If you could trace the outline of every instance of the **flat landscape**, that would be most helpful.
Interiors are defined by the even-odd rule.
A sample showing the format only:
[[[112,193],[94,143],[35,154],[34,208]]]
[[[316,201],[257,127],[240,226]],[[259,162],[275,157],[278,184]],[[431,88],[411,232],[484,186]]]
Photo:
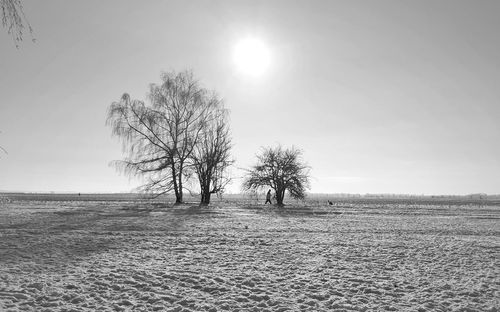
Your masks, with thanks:
[[[500,311],[500,204],[492,201],[430,200],[334,199],[332,205],[326,205],[326,200],[312,200],[301,203],[292,202],[283,208],[264,206],[261,201],[239,200],[216,201],[210,207],[200,207],[194,203],[176,206],[158,201],[143,200],[131,197],[50,195],[44,196],[4,196],[0,201],[0,311],[451,311]]]

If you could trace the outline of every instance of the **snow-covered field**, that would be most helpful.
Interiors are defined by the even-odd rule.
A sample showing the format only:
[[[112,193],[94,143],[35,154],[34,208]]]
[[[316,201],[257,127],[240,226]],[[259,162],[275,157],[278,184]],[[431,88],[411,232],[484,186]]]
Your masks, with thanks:
[[[5,200],[0,203],[0,311],[295,311],[500,311],[500,207],[496,205],[479,206],[475,205],[397,203],[337,203],[333,206],[303,205],[281,209],[238,203],[227,203],[201,208],[193,204],[175,207],[144,202],[124,201],[97,201]]]

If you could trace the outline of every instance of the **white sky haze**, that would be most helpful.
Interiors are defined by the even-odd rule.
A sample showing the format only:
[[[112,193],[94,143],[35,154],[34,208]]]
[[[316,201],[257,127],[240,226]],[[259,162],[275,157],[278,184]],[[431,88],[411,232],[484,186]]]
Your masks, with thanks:
[[[0,191],[110,192],[131,191],[139,182],[119,174],[109,163],[122,157],[121,143],[105,125],[108,106],[125,92],[137,99],[145,100],[149,84],[159,82],[161,71],[192,69],[204,86],[218,92],[231,112],[231,125],[236,163],[232,173],[237,177],[242,173],[236,168],[246,168],[253,164],[260,147],[279,144],[301,148],[305,159],[312,168],[312,193],[394,193],[437,194],[500,193],[500,1],[143,1],[23,1],[25,13],[34,30],[35,44],[27,34],[18,49],[4,29],[0,29],[0,143],[9,153],[0,155]],[[234,62],[235,45],[246,38],[257,38],[267,49],[269,62],[257,75],[244,74]],[[239,180],[235,179],[230,191],[239,192]]]

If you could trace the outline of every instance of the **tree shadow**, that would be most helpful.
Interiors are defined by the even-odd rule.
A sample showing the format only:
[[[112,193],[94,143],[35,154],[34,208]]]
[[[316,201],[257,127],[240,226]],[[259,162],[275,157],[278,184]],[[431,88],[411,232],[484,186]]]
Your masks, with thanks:
[[[117,250],[130,243],[130,237],[138,237],[142,240],[147,239],[148,235],[166,236],[183,228],[186,218],[178,218],[179,213],[186,216],[199,214],[201,210],[194,206],[172,211],[161,205],[144,205],[140,203],[115,203],[106,207],[99,208],[97,204],[84,203],[80,208],[64,208],[53,211],[40,211],[27,216],[28,220],[21,218],[4,219],[0,223],[0,255],[0,267],[13,265],[34,263],[43,267],[50,265],[61,267],[66,263],[87,259],[94,254]],[[23,210],[21,205],[18,209]]]

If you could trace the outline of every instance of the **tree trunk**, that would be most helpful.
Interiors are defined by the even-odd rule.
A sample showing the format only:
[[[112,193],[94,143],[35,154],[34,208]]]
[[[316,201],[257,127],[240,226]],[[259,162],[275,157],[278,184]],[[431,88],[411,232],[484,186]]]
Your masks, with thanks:
[[[202,191],[201,197],[201,201],[200,204],[203,205],[209,205],[210,203],[211,193],[208,191]]]
[[[176,165],[172,164],[171,169],[172,170],[174,193],[175,193],[176,201],[175,203],[178,204],[182,203],[182,193],[179,193],[179,187],[176,173],[175,166]]]
[[[175,204],[181,204],[182,202],[182,194],[180,194],[176,192],[176,199]]]
[[[182,180],[182,176],[179,172],[178,190],[176,192],[176,204],[181,204],[183,201],[183,197]]]
[[[205,171],[201,168],[198,175],[199,177],[201,196],[201,200],[200,205],[209,205],[210,201],[211,193],[211,179],[210,174],[207,173],[208,169]]]
[[[277,190],[276,191],[276,195],[277,205],[279,206],[283,206],[283,202],[284,196],[283,197],[284,192],[280,189],[279,189]]]
[[[210,202],[211,193],[210,190],[210,180],[205,179],[205,177],[203,177],[201,185],[200,184],[201,190],[201,202],[200,204],[204,205],[208,205]]]
[[[183,171],[183,162],[181,162],[180,165],[178,176],[178,196],[176,196],[176,204],[181,204],[183,201],[183,187],[182,183]]]

